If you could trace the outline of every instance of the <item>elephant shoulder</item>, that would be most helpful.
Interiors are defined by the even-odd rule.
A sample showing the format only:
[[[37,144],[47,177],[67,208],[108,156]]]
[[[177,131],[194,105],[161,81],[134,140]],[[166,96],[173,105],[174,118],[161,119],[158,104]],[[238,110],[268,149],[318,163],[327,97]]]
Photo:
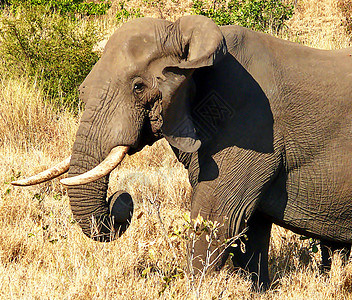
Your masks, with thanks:
[[[276,38],[264,33],[254,31],[240,26],[234,25],[229,25],[220,27],[222,33],[225,39],[228,52],[240,62],[244,64],[257,54],[270,54],[270,49],[269,45],[275,44]]]
[[[235,47],[243,44],[246,35],[246,31],[248,31],[249,30],[245,28],[237,25],[228,25],[224,26],[221,26],[220,29],[225,38],[227,46],[228,47]]]

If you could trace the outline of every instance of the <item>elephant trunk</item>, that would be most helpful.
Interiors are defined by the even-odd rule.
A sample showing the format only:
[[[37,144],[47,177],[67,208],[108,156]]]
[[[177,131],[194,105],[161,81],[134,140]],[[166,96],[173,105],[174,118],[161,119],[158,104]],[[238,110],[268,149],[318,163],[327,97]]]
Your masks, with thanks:
[[[108,175],[94,182],[83,185],[70,187],[68,191],[71,207],[74,219],[78,222],[82,229],[83,233],[89,237],[99,241],[105,241],[111,239],[111,235],[113,232],[113,227],[110,220],[110,216],[109,207],[106,199],[107,195],[108,181],[109,175]],[[76,175],[80,174],[80,168],[76,166],[71,166],[70,169],[69,174]]]
[[[77,185],[69,186],[68,191],[70,203],[74,218],[80,225],[84,234],[93,239],[99,241],[110,241],[127,229],[132,214],[133,206],[132,201],[128,202],[127,204],[123,203],[125,208],[124,212],[113,210],[116,213],[111,213],[112,208],[111,201],[112,197],[107,201],[107,194],[109,179],[109,174],[116,165],[107,172],[94,181],[82,184],[81,180]],[[101,151],[92,149],[93,142],[86,138],[83,139],[79,129],[73,148],[68,180],[87,174],[98,165],[99,168],[104,163]],[[123,147],[122,155],[120,155],[120,162],[128,149],[128,147]],[[126,209],[128,217],[124,220],[121,220],[121,214],[126,216]]]
[[[91,183],[70,187],[68,191],[71,207],[74,219],[78,222],[81,227],[84,234],[96,240],[105,239],[111,230],[105,225],[108,225],[109,209],[106,201],[109,177],[109,174]],[[87,154],[78,150],[77,142],[76,140],[73,150],[69,172],[69,177],[77,176],[94,168],[98,158],[94,159]]]

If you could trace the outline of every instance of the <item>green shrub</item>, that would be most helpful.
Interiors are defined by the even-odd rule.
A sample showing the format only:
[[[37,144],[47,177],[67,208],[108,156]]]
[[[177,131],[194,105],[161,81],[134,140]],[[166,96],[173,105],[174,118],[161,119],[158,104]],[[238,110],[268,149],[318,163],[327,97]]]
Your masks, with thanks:
[[[0,9],[2,9],[6,6],[8,5],[8,0],[0,0]]]
[[[59,108],[64,107],[74,111],[79,110],[79,104],[77,88],[84,79],[98,59],[98,55],[92,49],[103,36],[91,22],[62,15],[53,10],[51,6],[43,6],[33,4],[33,6],[27,5],[22,6],[18,5],[13,9],[3,11],[0,20],[0,62],[1,74],[19,77],[24,75],[40,83],[48,98],[52,102]],[[63,1],[51,1],[59,3]]]
[[[283,26],[285,21],[292,17],[293,13],[293,5],[286,5],[280,0],[232,0],[228,1],[224,0],[193,0],[193,11],[195,14],[204,15],[214,20],[219,25],[237,24],[254,30],[263,31],[273,30],[273,31],[278,32]]]
[[[56,12],[62,15],[68,15],[72,17],[76,17],[78,13],[78,15],[104,15],[111,6],[110,1],[101,0],[97,3],[91,1],[87,2],[84,0],[8,0],[8,4],[11,5],[11,9],[15,11],[18,7],[22,7],[24,6],[33,8],[44,7],[48,7],[51,11]]]
[[[119,9],[116,15],[116,18],[118,22],[125,22],[130,19],[133,19],[143,17],[142,13],[141,13],[139,8],[133,8],[127,9],[125,6],[125,2],[123,1],[118,3],[119,5]]]
[[[192,7],[193,9],[193,13],[197,15],[203,15],[208,17],[212,19],[219,25],[226,25],[233,24],[234,22],[233,13],[230,9],[228,4],[223,0],[215,1],[212,4],[210,1],[204,0],[205,1],[199,0],[194,0],[193,3]]]

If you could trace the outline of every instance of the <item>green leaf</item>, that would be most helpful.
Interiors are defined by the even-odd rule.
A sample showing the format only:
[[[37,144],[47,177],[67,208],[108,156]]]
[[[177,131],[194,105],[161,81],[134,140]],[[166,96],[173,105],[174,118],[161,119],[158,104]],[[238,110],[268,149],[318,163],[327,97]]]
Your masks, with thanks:
[[[183,214],[183,218],[189,225],[191,222],[190,215],[188,213],[184,213],[186,214]]]
[[[316,244],[313,244],[312,247],[312,251],[313,253],[317,253],[318,252],[318,248]]]
[[[242,253],[246,253],[246,248],[244,243],[242,241],[240,244],[240,249]]]
[[[146,268],[142,271],[141,276],[144,278],[146,278],[149,273],[150,273],[151,269],[151,267],[148,267]]]
[[[41,194],[37,193],[33,195],[32,199],[34,200],[38,200],[40,202],[44,201],[43,200],[43,198]]]

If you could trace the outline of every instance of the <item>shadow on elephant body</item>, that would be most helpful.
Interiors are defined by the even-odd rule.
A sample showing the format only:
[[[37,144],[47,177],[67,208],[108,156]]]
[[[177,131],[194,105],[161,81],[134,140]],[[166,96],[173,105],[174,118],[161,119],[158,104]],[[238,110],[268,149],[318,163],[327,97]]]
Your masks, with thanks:
[[[198,151],[199,169],[199,181],[206,181],[216,179],[219,174],[217,165],[212,156],[228,148],[235,147],[239,149],[250,150],[259,153],[274,153],[274,123],[273,116],[268,98],[258,83],[252,76],[235,58],[228,54],[217,65],[198,69],[194,72],[193,76],[196,86],[196,95],[191,105],[191,116],[196,128],[196,131],[202,143],[202,147]],[[226,72],[226,70],[231,70],[231,72]]]
[[[241,199],[246,194],[247,178],[253,178],[252,184],[259,190],[263,188],[262,183],[273,179],[272,168],[265,170],[265,163],[261,163],[257,167],[257,161],[264,160],[266,156],[275,157],[274,132],[274,120],[269,101],[264,91],[254,77],[232,56],[228,54],[216,65],[195,70],[192,76],[196,87],[196,93],[191,104],[191,114],[193,123],[202,145],[196,153],[185,153],[173,148],[178,157],[185,165],[188,170],[191,184],[194,189],[192,206],[193,218],[195,213],[204,212],[203,217],[218,220],[215,214],[228,217],[229,223],[228,236],[236,235],[244,229],[246,221],[256,209],[260,200],[260,194],[253,193],[248,197]],[[267,248],[270,234],[271,222],[266,222],[262,217],[259,221],[251,220],[252,228],[249,233],[252,237],[246,254],[236,251],[234,265],[244,269],[249,268],[254,275],[260,262],[259,275],[252,277],[259,290],[269,287],[269,278],[267,272]],[[256,249],[261,244],[256,241],[260,238],[267,246],[262,249]],[[263,174],[263,178],[255,178],[258,167]],[[269,165],[273,165],[277,159],[270,158]],[[232,192],[235,186],[243,188],[237,192]],[[220,201],[229,204],[220,211],[222,207]],[[256,257],[252,260],[253,250]],[[221,189],[227,191],[225,195]],[[259,226],[258,232],[254,229]]]

